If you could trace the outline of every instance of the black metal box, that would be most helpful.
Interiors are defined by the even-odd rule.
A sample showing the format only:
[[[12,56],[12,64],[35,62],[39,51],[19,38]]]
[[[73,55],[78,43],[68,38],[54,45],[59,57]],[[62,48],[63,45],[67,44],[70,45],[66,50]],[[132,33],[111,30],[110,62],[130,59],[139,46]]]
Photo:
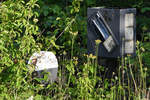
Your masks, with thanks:
[[[95,45],[96,47],[95,40],[101,39],[96,35],[99,34],[100,34],[104,36],[105,37],[103,41],[99,45],[98,51],[98,55],[99,57],[110,58],[116,58],[120,57],[125,56],[128,54],[132,55],[130,56],[135,56],[136,44],[136,9],[134,8],[125,9],[121,9],[105,8],[96,7],[94,8],[88,8],[87,12],[88,20],[87,29],[88,35],[87,33],[88,39],[88,41],[87,46],[89,55],[90,53],[95,54],[96,50]],[[106,45],[105,41],[110,42]],[[107,36],[106,32],[107,34],[108,32],[110,36]],[[110,37],[111,40],[107,40],[110,39],[107,37]],[[94,30],[99,30],[97,31],[92,31]],[[105,34],[101,34],[104,32]],[[111,46],[110,48],[107,46]],[[97,22],[98,20],[99,22],[99,23]],[[99,17],[94,17],[97,16]],[[93,28],[96,27],[98,28]],[[105,39],[106,37],[106,41]],[[91,24],[92,23],[94,24]]]

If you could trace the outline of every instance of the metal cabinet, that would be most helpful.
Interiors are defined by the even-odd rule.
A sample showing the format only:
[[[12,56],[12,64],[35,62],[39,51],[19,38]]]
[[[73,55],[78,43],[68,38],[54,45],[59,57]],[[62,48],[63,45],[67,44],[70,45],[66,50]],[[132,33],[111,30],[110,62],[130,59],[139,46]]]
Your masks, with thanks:
[[[94,8],[88,8],[87,12],[88,20],[87,22],[88,42],[87,44],[88,50],[89,55],[90,53],[95,54],[96,50],[95,45],[96,47],[95,40],[99,39],[103,41],[99,44],[98,52],[98,56],[100,57],[109,58],[116,58],[120,57],[125,56],[128,54],[132,55],[130,56],[135,56],[136,44],[136,9],[134,8],[125,9],[121,9],[105,8],[96,7]]]

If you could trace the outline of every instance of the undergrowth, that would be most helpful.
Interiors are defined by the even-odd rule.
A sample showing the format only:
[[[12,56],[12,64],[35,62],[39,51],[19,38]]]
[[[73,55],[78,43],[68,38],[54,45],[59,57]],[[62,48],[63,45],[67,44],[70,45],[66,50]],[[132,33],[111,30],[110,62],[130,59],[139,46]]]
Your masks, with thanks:
[[[98,46],[101,41],[96,39],[96,55],[89,54],[88,56],[86,53],[86,18],[80,16],[80,9],[81,3],[86,1],[78,0],[68,1],[69,6],[67,6],[64,8],[59,6],[52,1],[48,1],[44,2],[40,0],[32,0],[26,1],[22,0],[18,1],[13,0],[9,0],[0,4],[0,71],[0,100],[25,100],[32,96],[34,100],[47,100],[51,99],[62,100],[125,100],[142,100],[149,99],[149,82],[148,78],[149,54],[149,39],[148,35],[144,36],[142,42],[137,41],[137,45],[136,56],[134,58],[129,55],[126,57],[119,58],[115,60],[118,64],[118,66],[115,66],[116,71],[112,71],[108,68],[100,65],[98,63],[101,59],[98,58]],[[57,56],[59,62],[59,66],[58,77],[57,81],[44,87],[42,84],[34,82],[32,75],[33,70],[29,70],[27,67],[27,63],[31,55],[35,52],[40,50],[44,50],[53,51]],[[89,0],[85,3],[93,4]],[[109,75],[108,75],[107,71],[110,71]],[[35,79],[39,82],[41,80]]]

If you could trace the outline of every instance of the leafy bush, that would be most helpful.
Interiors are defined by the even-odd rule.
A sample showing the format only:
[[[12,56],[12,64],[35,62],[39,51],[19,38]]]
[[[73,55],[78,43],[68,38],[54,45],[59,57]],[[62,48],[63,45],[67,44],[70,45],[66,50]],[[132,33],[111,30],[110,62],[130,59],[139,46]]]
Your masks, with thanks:
[[[13,95],[14,92],[14,97],[17,96],[18,91],[23,91],[27,89],[27,88],[23,87],[27,85],[25,79],[28,75],[27,71],[27,62],[31,54],[36,51],[39,51],[41,47],[40,46],[36,41],[34,37],[39,35],[39,28],[36,24],[38,20],[37,17],[38,17],[38,13],[32,9],[38,7],[40,7],[36,4],[36,0],[30,0],[28,3],[23,0],[16,1],[12,0],[8,0],[8,1],[2,3],[0,9],[0,34],[0,61],[0,79],[1,83],[0,87],[1,95],[0,97],[6,97],[8,100],[9,96],[7,95]]]

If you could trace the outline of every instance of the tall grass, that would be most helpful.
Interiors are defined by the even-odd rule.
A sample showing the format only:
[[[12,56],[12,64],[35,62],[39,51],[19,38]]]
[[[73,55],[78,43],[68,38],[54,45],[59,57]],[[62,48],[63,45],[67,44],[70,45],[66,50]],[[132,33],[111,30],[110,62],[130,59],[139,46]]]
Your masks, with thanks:
[[[68,99],[64,96],[68,94],[69,99],[89,100],[93,99],[94,100],[141,100],[146,99],[148,100],[149,92],[147,91],[146,82],[146,70],[143,69],[143,67],[141,55],[139,45],[141,44],[137,43],[137,55],[134,59],[129,55],[126,57],[122,57],[120,61],[119,59],[120,65],[116,66],[117,68],[118,66],[118,72],[116,71],[118,73],[113,72],[112,77],[111,79],[103,78],[105,74],[104,73],[107,68],[103,67],[98,64],[98,45],[100,41],[96,41],[96,56],[92,55],[93,54],[87,55],[83,54],[83,59],[88,59],[84,62],[80,62],[79,64],[75,64],[75,60],[73,58],[73,54],[71,58],[71,59],[67,65],[63,66],[63,67],[67,66],[66,70],[63,71],[66,71],[64,72],[69,74],[69,77],[66,73],[65,77],[67,78],[65,83],[62,84],[67,84],[65,88],[64,95],[60,98],[64,99]],[[76,69],[76,75],[75,72],[74,72]],[[73,47],[72,45],[72,49],[73,51]],[[80,61],[80,60],[81,59],[77,60]],[[63,77],[58,77],[61,78]]]
[[[98,45],[101,41],[96,41],[96,56],[95,56],[91,54],[89,55],[83,54],[81,58],[86,60],[84,62],[80,62],[80,58],[79,60],[78,58],[73,56],[73,52],[74,46],[73,47],[74,41],[74,36],[72,39],[72,45],[71,58],[70,60],[63,56],[61,60],[60,58],[61,63],[60,64],[61,68],[59,70],[58,84],[54,83],[57,88],[54,89],[53,96],[54,97],[50,96],[47,98],[52,98],[64,100],[70,99],[87,100],[139,100],[146,99],[148,100],[149,92],[147,91],[146,82],[146,70],[143,69],[142,60],[139,45],[141,44],[137,43],[137,55],[134,59],[129,55],[126,57],[122,57],[120,61],[119,59],[120,65],[116,66],[117,68],[118,66],[118,71],[112,73],[112,79],[102,78],[106,76],[105,75],[104,73],[106,72],[107,68],[99,65],[98,62],[99,60],[97,54],[98,56]]]
[[[99,61],[103,59],[98,59],[98,48],[99,44],[101,41],[100,40],[96,40],[96,51],[95,55],[90,54],[88,55],[85,54],[77,56],[74,56],[74,48],[75,50],[74,44],[77,32],[75,32],[72,38],[72,45],[70,57],[68,57],[67,53],[64,51],[62,55],[58,60],[59,60],[59,70],[58,77],[57,81],[45,87],[40,84],[35,84],[32,80],[32,76],[28,77],[28,81],[24,85],[23,83],[24,88],[28,88],[22,93],[14,91],[10,91],[7,93],[13,93],[13,95],[9,94],[4,94],[6,95],[4,99],[12,99],[12,98],[16,100],[25,99],[32,97],[36,100],[40,99],[41,100],[49,99],[60,100],[114,100],[149,100],[149,91],[146,84],[146,74],[147,68],[143,66],[142,61],[142,51],[141,53],[142,48],[139,42],[137,42],[137,55],[134,59],[129,55],[126,57],[121,57],[123,58],[116,60],[121,63],[117,65],[119,66],[115,66],[118,70],[115,71],[117,72],[112,72],[112,74],[111,78],[106,78],[107,74],[106,74],[109,68],[99,65]],[[30,94],[27,95],[28,91]]]
[[[83,54],[81,58],[79,58],[73,55],[74,45],[74,43],[75,35],[72,39],[72,43],[71,56],[69,59],[65,50],[63,54],[59,60],[59,70],[58,77],[57,81],[51,84],[50,84],[46,87],[44,87],[40,84],[34,84],[34,82],[31,82],[32,77],[26,84],[29,87],[25,87],[29,91],[24,91],[24,93],[17,93],[14,91],[10,92],[12,93],[16,93],[11,97],[16,100],[32,97],[36,100],[40,99],[41,100],[47,100],[51,99],[58,100],[107,100],[149,100],[149,91],[146,85],[146,71],[147,69],[143,66],[142,62],[142,58],[141,53],[142,55],[140,44],[141,43],[137,42],[137,55],[134,59],[129,55],[117,60],[121,63],[117,66],[117,68],[116,72],[112,72],[112,76],[111,78],[107,78],[106,72],[108,71],[106,67],[99,65],[98,62],[102,59],[98,59],[98,49],[99,43],[102,41],[96,41],[96,51],[95,55],[90,54],[90,55]],[[30,90],[30,94],[25,96],[22,94],[28,93]],[[6,98],[12,98],[8,97]]]

